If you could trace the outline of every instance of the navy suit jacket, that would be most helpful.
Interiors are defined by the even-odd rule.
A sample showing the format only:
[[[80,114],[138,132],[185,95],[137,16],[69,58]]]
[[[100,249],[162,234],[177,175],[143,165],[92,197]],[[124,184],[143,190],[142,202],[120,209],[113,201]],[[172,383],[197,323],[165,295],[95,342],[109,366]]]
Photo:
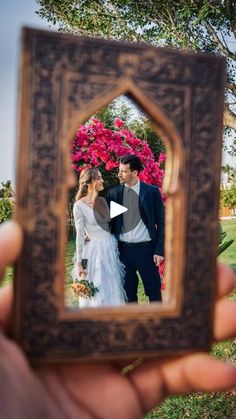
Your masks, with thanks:
[[[155,186],[151,185],[140,182],[139,205],[139,209],[141,218],[147,228],[153,244],[154,248],[154,253],[161,256],[164,256],[164,221],[165,223],[164,208],[163,201],[159,189]],[[106,194],[108,204],[110,205],[110,201],[113,201],[123,206],[123,201],[124,185],[118,185],[109,189]],[[119,238],[119,235],[122,231],[123,219],[123,215],[121,214],[115,217],[111,220],[111,229],[112,233],[116,235],[117,239]]]

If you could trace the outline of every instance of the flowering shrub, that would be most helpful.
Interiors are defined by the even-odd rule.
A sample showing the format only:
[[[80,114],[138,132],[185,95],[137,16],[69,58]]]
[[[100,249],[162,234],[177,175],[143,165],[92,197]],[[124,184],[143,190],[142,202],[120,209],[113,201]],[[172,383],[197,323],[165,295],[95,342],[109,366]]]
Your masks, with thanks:
[[[125,122],[116,117],[114,121],[114,130],[105,127],[104,123],[100,120],[96,118],[92,118],[89,123],[80,126],[72,143],[72,167],[78,172],[86,168],[94,167],[99,167],[100,170],[105,169],[105,173],[114,171],[119,165],[119,158],[127,154],[134,154],[139,157],[143,165],[143,169],[140,173],[140,180],[146,183],[156,185],[161,191],[164,174],[164,165],[166,157],[165,153],[161,153],[156,161],[148,142],[140,139],[130,130],[125,127]],[[162,281],[162,290],[166,287],[163,279],[164,275],[164,262],[162,262],[159,270]]]
[[[161,280],[161,290],[165,290],[166,286],[164,278],[164,273],[165,265],[164,258],[161,263],[160,263],[158,268]]]
[[[141,160],[144,168],[140,174],[140,180],[150,184],[157,185],[161,190],[164,174],[164,163],[166,157],[164,153],[160,153],[158,160],[156,161],[148,142],[140,139],[130,130],[125,127],[125,123],[120,118],[115,118],[114,123],[114,130],[105,127],[104,123],[100,119],[93,118],[86,124],[80,126],[72,143],[72,165],[75,170],[79,172],[84,168],[95,167],[103,168],[108,172],[118,168],[119,164],[119,158],[127,154],[136,154]]]

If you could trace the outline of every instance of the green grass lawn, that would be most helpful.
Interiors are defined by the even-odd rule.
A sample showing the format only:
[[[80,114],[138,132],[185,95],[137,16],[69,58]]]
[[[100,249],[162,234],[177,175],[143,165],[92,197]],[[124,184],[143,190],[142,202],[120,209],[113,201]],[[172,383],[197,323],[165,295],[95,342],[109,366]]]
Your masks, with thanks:
[[[6,271],[5,272],[4,279],[3,277],[3,282],[1,282],[0,286],[3,286],[12,281],[13,277],[13,268],[11,267],[7,267]]]
[[[236,413],[235,396],[230,393],[224,393],[204,394],[200,394],[191,395],[184,397],[180,396],[168,398],[161,406],[159,409],[154,411],[145,417],[147,419],[217,419],[236,419]]]
[[[232,266],[236,271],[236,220],[223,220],[225,221],[221,221],[222,228],[227,234],[225,241],[227,241],[231,239],[235,239],[234,240],[233,244],[226,249],[219,257],[220,261]]]
[[[206,394],[200,393],[193,395],[173,397],[169,397],[160,407],[153,410],[153,412],[146,416],[146,419],[214,419],[236,419],[236,391],[230,392]],[[235,239],[234,243],[219,256],[220,261],[229,265],[236,270],[236,220],[225,220],[221,222],[223,230],[227,233],[226,240]],[[213,346],[212,355],[219,359],[225,359],[232,362],[236,362],[236,341],[225,341]],[[236,300],[236,290],[231,296],[232,299]]]

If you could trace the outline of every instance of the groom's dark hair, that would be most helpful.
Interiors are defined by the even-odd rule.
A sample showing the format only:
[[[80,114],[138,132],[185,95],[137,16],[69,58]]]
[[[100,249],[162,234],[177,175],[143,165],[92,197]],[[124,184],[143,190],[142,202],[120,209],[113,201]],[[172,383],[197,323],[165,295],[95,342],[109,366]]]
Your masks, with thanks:
[[[129,164],[131,172],[132,171],[137,170],[138,172],[139,173],[142,169],[142,163],[139,157],[133,154],[128,154],[130,155],[126,155],[120,158],[120,163],[123,164]]]

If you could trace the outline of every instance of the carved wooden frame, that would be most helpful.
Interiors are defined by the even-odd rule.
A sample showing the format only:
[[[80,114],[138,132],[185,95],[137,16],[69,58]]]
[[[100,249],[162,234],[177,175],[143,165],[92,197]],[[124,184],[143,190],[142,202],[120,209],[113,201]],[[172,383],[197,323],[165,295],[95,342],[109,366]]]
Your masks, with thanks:
[[[212,324],[218,233],[218,213],[225,60],[214,56],[153,47],[142,44],[131,44],[85,38],[25,28],[23,32],[23,48],[21,60],[21,70],[17,183],[17,206],[16,217],[23,227],[24,235],[23,249],[16,267],[14,294],[13,334],[33,363],[46,363],[63,361],[96,359],[131,358],[137,355],[149,356],[198,350],[209,350],[212,338]],[[68,145],[80,123],[84,122],[91,114],[118,96],[126,93],[130,94],[148,114],[166,142],[168,158],[165,180],[165,189],[169,196],[166,212],[166,239],[165,243],[167,284],[172,283],[168,290],[169,300],[165,306],[155,303],[145,305],[129,304],[121,307],[90,309],[71,311],[64,307],[63,288],[64,257],[66,220],[66,206],[68,191],[67,179],[70,168]]]

